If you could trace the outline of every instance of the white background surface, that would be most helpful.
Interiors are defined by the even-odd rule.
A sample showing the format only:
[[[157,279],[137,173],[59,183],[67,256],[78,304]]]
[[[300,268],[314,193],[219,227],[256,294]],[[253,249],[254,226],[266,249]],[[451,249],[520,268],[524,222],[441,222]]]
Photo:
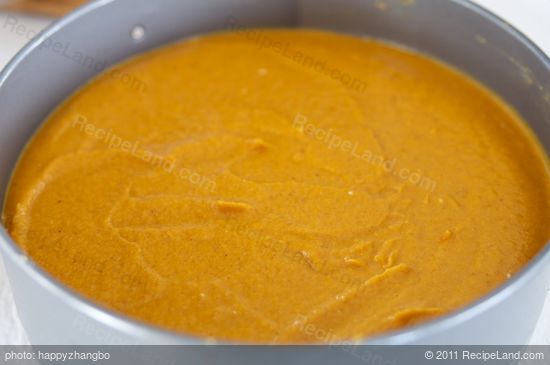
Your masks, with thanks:
[[[550,0],[475,0],[503,18],[530,37],[536,43],[548,54],[550,54]],[[27,344],[27,338],[18,318],[2,261],[0,259],[0,345],[10,344]],[[13,31],[5,14],[0,14],[0,69],[4,66],[15,53],[38,31],[48,24],[48,20],[28,18],[18,16],[18,22],[24,26],[18,33]],[[550,295],[548,295],[543,313],[532,339],[533,344],[550,345]]]

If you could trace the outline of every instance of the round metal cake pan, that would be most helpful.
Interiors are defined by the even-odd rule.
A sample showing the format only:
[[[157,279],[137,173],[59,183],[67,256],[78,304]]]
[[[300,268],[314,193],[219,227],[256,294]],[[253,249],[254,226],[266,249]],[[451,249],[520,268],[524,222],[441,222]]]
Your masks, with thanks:
[[[246,27],[300,27],[317,28],[377,38],[402,45],[435,57],[467,73],[497,93],[520,113],[538,137],[547,154],[550,150],[550,60],[530,40],[502,20],[470,2],[455,0],[269,0],[103,0],[90,3],[55,23],[28,44],[0,74],[0,201],[4,200],[9,179],[22,149],[44,119],[63,100],[106,67],[147,50],[184,38],[210,32]],[[54,279],[31,261],[1,226],[0,247],[20,316],[32,344],[205,344],[204,339],[171,332],[135,321],[105,309],[82,297]],[[527,344],[540,315],[550,280],[550,245],[546,246],[530,264],[499,288],[465,308],[427,323],[365,340],[369,344]],[[70,56],[77,51],[95,61],[85,65]],[[136,30],[144,36],[136,39]]]

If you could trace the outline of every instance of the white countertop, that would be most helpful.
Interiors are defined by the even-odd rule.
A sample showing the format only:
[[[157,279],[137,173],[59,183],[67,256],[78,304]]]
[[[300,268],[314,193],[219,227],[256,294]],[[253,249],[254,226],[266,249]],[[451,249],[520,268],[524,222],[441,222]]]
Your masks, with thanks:
[[[528,36],[548,54],[550,54],[550,0],[475,0],[503,18]],[[49,20],[24,17],[10,18],[4,14],[0,14],[0,69],[4,66],[15,53],[31,39],[33,35],[46,26]],[[24,329],[19,321],[2,261],[0,259],[0,345],[11,345],[28,344]],[[532,344],[543,345],[550,345],[550,295],[548,295],[543,313],[532,339]]]

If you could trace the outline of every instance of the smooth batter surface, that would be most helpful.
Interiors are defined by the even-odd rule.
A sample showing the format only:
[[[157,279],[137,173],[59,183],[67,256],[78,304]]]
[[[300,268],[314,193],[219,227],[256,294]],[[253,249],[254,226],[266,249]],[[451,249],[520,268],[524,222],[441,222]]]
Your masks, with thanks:
[[[32,140],[15,171],[3,217],[9,232],[32,258],[68,286],[107,307],[152,324],[194,335],[253,342],[318,342],[361,338],[424,321],[457,309],[488,293],[524,266],[550,238],[550,178],[544,154],[520,119],[495,97],[463,75],[428,58],[372,41],[313,31],[266,31],[207,36],[154,51],[117,67],[147,87],[136,90],[111,73],[95,80],[61,106]]]

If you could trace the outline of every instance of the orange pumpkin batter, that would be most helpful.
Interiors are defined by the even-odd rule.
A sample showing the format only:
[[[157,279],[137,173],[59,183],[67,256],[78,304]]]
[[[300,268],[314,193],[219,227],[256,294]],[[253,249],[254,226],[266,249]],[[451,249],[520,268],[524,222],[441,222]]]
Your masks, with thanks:
[[[212,338],[254,342],[300,343],[362,338],[417,323],[460,308],[496,288],[525,265],[550,238],[550,183],[548,162],[536,140],[517,115],[492,94],[466,76],[427,57],[374,41],[315,31],[267,30],[210,35],[162,48],[129,61],[90,83],[55,111],[27,147],[14,174],[2,220],[13,237],[35,261],[68,286],[111,309],[164,328]],[[131,75],[147,87],[142,90],[128,87],[116,74]]]

